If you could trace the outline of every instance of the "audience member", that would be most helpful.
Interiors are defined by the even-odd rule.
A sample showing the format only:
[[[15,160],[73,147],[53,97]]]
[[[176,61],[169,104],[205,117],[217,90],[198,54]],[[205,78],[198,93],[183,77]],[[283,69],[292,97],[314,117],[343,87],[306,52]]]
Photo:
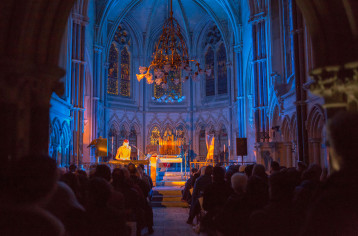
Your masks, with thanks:
[[[295,185],[296,181],[293,174],[289,173],[286,171],[281,171],[272,174],[269,179],[269,187],[270,199],[269,204],[262,209],[255,212],[250,216],[250,230],[253,235],[276,235],[281,236],[292,235],[296,235],[298,230],[297,224],[297,220],[295,217],[294,210],[292,204],[292,200],[293,192]]]
[[[270,170],[270,174],[272,174],[276,172],[279,172],[280,171],[280,167],[279,163],[275,161],[271,161]]]
[[[268,184],[268,178],[266,173],[265,172],[265,168],[263,165],[257,164],[253,166],[252,176],[248,178],[247,191],[247,196],[249,200],[249,203],[253,209],[261,209],[267,204],[269,199]]]
[[[191,202],[192,196],[190,192],[190,188],[191,190],[194,186],[195,175],[198,170],[196,168],[192,168],[190,172],[190,176],[188,180],[187,180],[185,184],[184,189],[182,192],[182,200],[185,201],[190,204]]]
[[[226,185],[224,177],[225,177],[225,170],[221,167],[214,167],[212,173],[212,183],[207,186],[204,190],[203,197],[203,204],[202,208],[206,211],[206,215],[201,219],[201,231],[208,232],[215,232],[215,228],[213,222],[214,218],[219,211],[221,211],[228,198],[233,192],[230,186]]]
[[[201,170],[202,175],[198,178],[197,179],[194,185],[193,193],[192,198],[192,203],[190,207],[189,216],[187,222],[188,224],[192,224],[193,222],[194,217],[200,212],[200,209],[199,198],[202,197],[204,191],[207,186],[211,184],[212,180],[211,178],[213,167],[209,165],[210,166],[202,167]]]
[[[248,235],[248,220],[250,216],[251,210],[247,200],[246,194],[246,188],[248,179],[246,175],[242,173],[235,173],[231,178],[232,188],[234,192],[230,195],[223,208],[217,215],[215,218],[215,224],[217,231],[224,235]]]
[[[46,156],[38,155],[22,158],[9,164],[9,170],[6,177],[8,182],[2,189],[0,208],[0,235],[65,235],[64,225],[53,215],[43,208],[48,202],[55,191],[56,187],[57,176],[56,161]]]
[[[341,112],[334,117],[328,124],[328,139],[331,146],[331,166],[335,173],[328,177],[320,192],[310,207],[306,221],[305,226],[302,231],[302,235],[356,235],[358,231],[358,201],[357,203],[358,195],[358,173],[356,169],[358,165],[358,157],[357,159],[358,147],[357,143],[358,137],[358,113]]]
[[[89,191],[89,199],[87,209],[89,220],[88,228],[89,226],[88,235],[129,235],[129,230],[125,224],[125,218],[120,214],[112,207],[108,204],[112,194],[112,189],[109,183],[103,178],[94,177],[90,180]]]

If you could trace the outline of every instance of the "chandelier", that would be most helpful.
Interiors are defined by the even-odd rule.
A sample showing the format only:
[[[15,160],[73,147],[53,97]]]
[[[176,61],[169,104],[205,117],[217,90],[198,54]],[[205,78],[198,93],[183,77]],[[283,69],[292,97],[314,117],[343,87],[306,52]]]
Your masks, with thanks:
[[[203,75],[206,74],[210,76],[211,70],[202,70],[198,61],[189,58],[188,50],[183,36],[181,32],[181,28],[177,20],[173,17],[172,4],[172,0],[170,1],[170,14],[168,19],[163,23],[163,31],[155,47],[155,51],[152,57],[153,59],[150,65],[147,67],[140,66],[139,69],[140,74],[136,74],[137,79],[139,82],[146,77],[146,82],[149,84],[155,83],[164,89],[168,88],[167,79],[170,71],[179,71],[185,73],[179,73],[181,76],[173,81],[175,85],[188,80],[190,76],[195,82],[199,79],[199,75]],[[195,63],[195,70],[191,69],[190,62]]]

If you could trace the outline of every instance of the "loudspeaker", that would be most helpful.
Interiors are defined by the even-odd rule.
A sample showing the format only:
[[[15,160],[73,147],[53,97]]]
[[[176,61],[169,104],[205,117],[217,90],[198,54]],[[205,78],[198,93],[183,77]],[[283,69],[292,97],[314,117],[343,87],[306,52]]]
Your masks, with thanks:
[[[236,138],[236,144],[237,156],[247,156],[247,138]]]

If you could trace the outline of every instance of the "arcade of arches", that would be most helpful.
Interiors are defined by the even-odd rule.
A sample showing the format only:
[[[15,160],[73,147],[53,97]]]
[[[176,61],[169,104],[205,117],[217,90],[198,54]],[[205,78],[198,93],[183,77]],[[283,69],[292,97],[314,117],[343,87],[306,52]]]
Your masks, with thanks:
[[[71,163],[84,163],[94,161],[92,152],[87,147],[92,140],[101,136],[108,139],[110,156],[125,138],[145,154],[156,141],[167,142],[171,139],[189,147],[199,159],[206,156],[206,148],[203,142],[206,133],[213,133],[216,138],[215,154],[219,155],[226,147],[231,161],[237,161],[236,138],[247,138],[248,153],[244,161],[261,163],[267,166],[268,160],[275,160],[286,166],[296,166],[299,160],[308,163],[317,163],[326,168],[330,166],[326,144],[325,123],[338,110],[357,110],[358,11],[356,1],[266,0],[241,0],[173,1],[174,16],[181,26],[191,56],[206,68],[211,68],[212,73],[196,81],[176,82],[177,74],[173,73],[166,89],[156,85],[136,81],[135,76],[140,65],[148,65],[155,45],[161,32],[163,20],[167,17],[169,1],[105,0],[10,0],[0,5],[0,40],[1,94],[0,98],[1,120],[1,145],[2,158],[14,158],[33,153],[47,153],[56,160],[59,166],[67,166]],[[174,101],[166,102],[164,97],[169,97]]]

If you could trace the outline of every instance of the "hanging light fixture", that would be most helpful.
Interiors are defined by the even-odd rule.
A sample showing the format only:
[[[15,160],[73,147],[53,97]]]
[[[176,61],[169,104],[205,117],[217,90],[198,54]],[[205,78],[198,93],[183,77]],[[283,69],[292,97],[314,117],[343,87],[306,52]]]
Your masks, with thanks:
[[[199,76],[206,74],[210,75],[211,71],[209,70],[202,70],[198,61],[189,58],[188,50],[183,36],[181,32],[181,28],[177,20],[173,17],[172,4],[172,0],[170,1],[170,14],[168,19],[163,23],[163,31],[155,47],[155,51],[152,57],[153,59],[150,65],[147,67],[140,66],[139,69],[140,74],[136,74],[138,82],[145,78],[148,84],[156,83],[156,85],[161,85],[164,90],[167,86],[167,78],[170,71],[180,71],[185,72],[186,76],[182,76],[174,80],[175,85],[189,79],[189,75],[194,81],[197,81]],[[195,71],[190,67],[190,62],[195,63]]]

